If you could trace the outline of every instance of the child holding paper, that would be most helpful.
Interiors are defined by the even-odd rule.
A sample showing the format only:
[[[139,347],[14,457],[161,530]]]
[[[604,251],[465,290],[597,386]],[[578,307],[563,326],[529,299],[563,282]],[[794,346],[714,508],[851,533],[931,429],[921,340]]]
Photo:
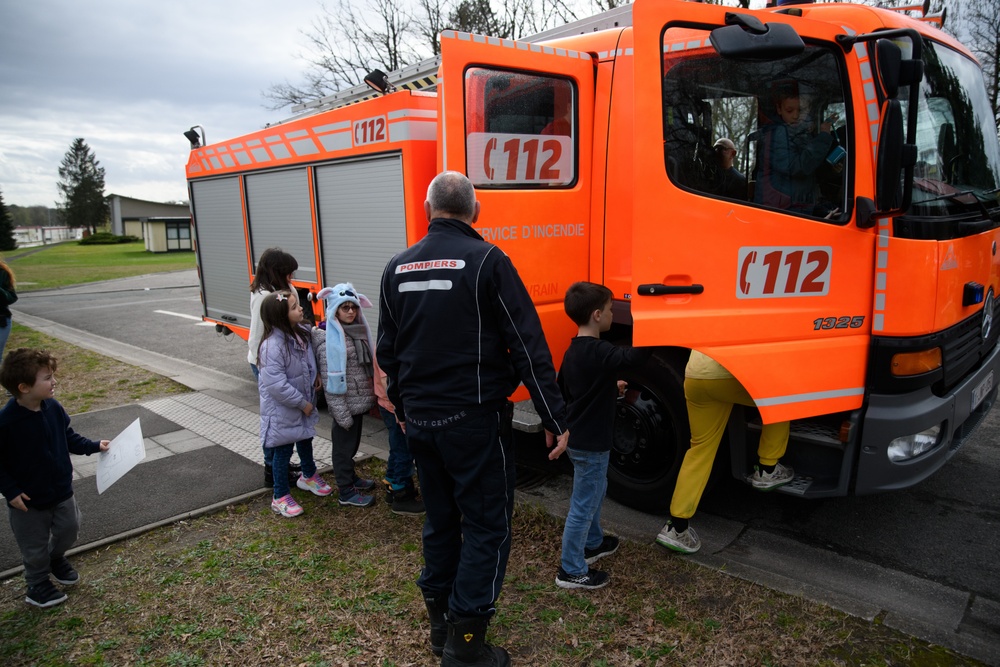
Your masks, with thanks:
[[[69,426],[70,418],[54,396],[56,359],[46,352],[21,348],[9,352],[0,367],[0,384],[14,396],[0,412],[0,491],[7,501],[11,527],[22,555],[27,586],[26,602],[43,609],[65,602],[68,597],[51,583],[50,574],[61,585],[70,586],[78,582],[79,576],[64,555],[78,537],[80,514],[73,494],[71,453],[88,455],[109,450],[110,440],[92,441],[78,434]]]

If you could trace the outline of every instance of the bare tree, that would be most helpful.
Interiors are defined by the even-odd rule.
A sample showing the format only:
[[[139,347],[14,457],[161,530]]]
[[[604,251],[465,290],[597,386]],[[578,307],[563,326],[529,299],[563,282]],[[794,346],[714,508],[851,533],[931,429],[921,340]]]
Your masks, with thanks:
[[[417,0],[418,6],[422,13],[422,20],[417,22],[417,30],[431,51],[432,55],[438,55],[440,51],[439,33],[446,27],[446,16],[449,10],[450,3],[445,0]]]
[[[997,100],[1000,95],[1000,0],[980,0],[965,9],[968,14],[968,24],[971,41],[971,48],[980,60],[994,117],[998,119],[998,131],[1000,131],[1000,105]]]
[[[424,34],[402,0],[367,0],[363,8],[358,10],[347,0],[338,0],[337,8],[332,12],[324,3],[321,15],[313,22],[310,30],[303,33],[307,40],[308,53],[303,57],[307,64],[304,83],[298,85],[287,82],[272,85],[264,94],[275,109],[291,104],[296,104],[328,95],[338,90],[358,84],[368,72],[375,68],[389,72],[418,61],[431,53],[431,48],[421,48],[420,39]]]

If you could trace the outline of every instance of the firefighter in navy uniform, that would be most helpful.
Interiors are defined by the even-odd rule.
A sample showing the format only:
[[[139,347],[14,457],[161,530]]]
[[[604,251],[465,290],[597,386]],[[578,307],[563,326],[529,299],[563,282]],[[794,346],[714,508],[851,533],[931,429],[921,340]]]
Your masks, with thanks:
[[[524,382],[546,429],[551,460],[563,453],[568,441],[564,402],[556,383],[553,364],[535,308],[511,261],[498,247],[484,241],[471,225],[478,219],[480,205],[471,182],[459,172],[442,172],[430,183],[424,209],[430,223],[426,238],[390,260],[382,277],[377,357],[388,378],[388,390],[415,460],[426,509],[423,542],[424,567],[418,581],[430,615],[432,651],[442,656],[442,665],[510,665],[508,652],[483,641],[504,579],[510,549],[515,477],[511,433],[511,405],[508,400],[520,381]]]

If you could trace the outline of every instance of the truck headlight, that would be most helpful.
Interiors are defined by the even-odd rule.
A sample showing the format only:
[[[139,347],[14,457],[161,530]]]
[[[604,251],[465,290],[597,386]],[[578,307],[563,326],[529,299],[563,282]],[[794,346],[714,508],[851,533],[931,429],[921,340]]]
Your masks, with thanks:
[[[897,438],[891,441],[887,450],[888,459],[893,462],[900,462],[912,459],[932,449],[938,444],[942,426],[939,424],[918,433]]]

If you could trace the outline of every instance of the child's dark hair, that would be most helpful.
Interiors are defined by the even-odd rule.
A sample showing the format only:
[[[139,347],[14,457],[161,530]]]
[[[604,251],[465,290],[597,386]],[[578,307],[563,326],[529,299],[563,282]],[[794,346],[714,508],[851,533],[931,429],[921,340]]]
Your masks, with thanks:
[[[590,321],[592,313],[597,310],[602,310],[607,303],[613,299],[613,292],[606,286],[590,282],[582,281],[573,284],[568,288],[564,300],[564,308],[566,313],[574,323],[581,327]]]
[[[786,81],[775,82],[772,86],[772,95],[774,104],[779,105],[785,100],[791,98],[799,98],[800,96],[797,82],[784,80]]]
[[[18,348],[8,353],[0,366],[0,384],[16,397],[20,394],[19,386],[23,384],[34,386],[38,371],[47,368],[54,373],[57,368],[57,359],[47,352],[26,348]]]
[[[294,293],[286,289],[270,292],[262,301],[260,310],[261,320],[264,328],[261,340],[261,344],[276,330],[282,331],[289,338],[296,339],[302,342],[310,341],[308,331],[301,325],[292,325],[288,317],[288,305],[291,298],[299,298]]]
[[[253,281],[250,286],[250,291],[254,292],[262,290],[273,292],[289,288],[288,277],[298,269],[298,264],[293,256],[279,248],[267,248],[260,256]]]

